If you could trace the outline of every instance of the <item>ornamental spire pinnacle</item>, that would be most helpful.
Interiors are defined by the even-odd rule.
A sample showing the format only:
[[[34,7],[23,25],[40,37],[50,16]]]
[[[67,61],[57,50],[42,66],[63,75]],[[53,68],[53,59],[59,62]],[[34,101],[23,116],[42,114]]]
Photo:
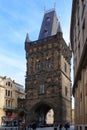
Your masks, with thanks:
[[[28,33],[27,32],[25,42],[30,42]]]

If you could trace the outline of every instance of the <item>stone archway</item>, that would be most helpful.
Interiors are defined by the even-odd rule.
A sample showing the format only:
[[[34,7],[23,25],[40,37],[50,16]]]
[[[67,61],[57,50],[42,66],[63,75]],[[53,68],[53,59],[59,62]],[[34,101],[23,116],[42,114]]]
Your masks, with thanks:
[[[31,108],[31,109],[28,116],[28,123],[34,121],[36,121],[38,125],[47,125],[47,113],[52,109],[54,112],[53,106],[50,104],[44,102],[40,102],[36,104]],[[54,115],[53,114],[53,116],[54,116]]]

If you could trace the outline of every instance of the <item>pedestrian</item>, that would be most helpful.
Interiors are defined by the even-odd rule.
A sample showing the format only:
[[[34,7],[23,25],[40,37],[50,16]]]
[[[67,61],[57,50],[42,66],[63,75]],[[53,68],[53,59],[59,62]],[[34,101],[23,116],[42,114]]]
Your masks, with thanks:
[[[62,130],[62,124],[59,125],[59,130]]]
[[[66,130],[68,130],[68,129],[70,126],[68,122],[64,124],[66,125],[64,126]]]
[[[36,130],[37,124],[36,126],[36,122],[33,122],[32,125],[32,129],[35,130]]]
[[[54,130],[57,130],[57,124],[58,123],[54,122]]]

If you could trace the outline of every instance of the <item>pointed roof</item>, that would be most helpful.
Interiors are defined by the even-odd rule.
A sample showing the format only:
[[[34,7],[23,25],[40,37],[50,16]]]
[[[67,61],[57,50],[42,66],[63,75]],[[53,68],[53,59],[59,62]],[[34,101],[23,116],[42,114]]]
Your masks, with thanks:
[[[30,42],[28,33],[27,32],[25,42]]]
[[[53,35],[57,34],[58,22],[58,20],[55,9],[50,9],[52,10],[45,11],[42,23],[39,35],[39,38],[37,39],[42,39]]]

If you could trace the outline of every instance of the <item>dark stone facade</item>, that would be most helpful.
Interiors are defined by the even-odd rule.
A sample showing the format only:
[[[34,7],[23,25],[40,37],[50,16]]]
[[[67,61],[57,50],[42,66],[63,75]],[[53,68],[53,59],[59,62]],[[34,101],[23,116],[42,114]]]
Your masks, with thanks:
[[[70,63],[71,53],[69,50],[69,49],[64,42],[63,38],[62,37],[58,37],[58,35],[54,35],[56,36],[49,37],[49,38],[38,41],[27,43],[26,44],[26,53],[27,63],[26,82],[26,94],[27,92],[26,99],[27,97],[26,104],[28,106],[26,106],[29,112],[33,110],[32,109],[33,107],[36,111],[37,107],[38,107],[44,104],[47,108],[48,106],[48,110],[52,108],[54,110],[55,116],[55,120],[62,121],[65,116],[64,116],[65,114],[67,118],[66,108],[71,109],[70,98],[70,96],[68,100],[62,97],[62,93],[63,85],[62,87],[63,82],[62,78],[68,82],[69,82],[68,90],[69,88],[70,90],[70,75],[66,76],[68,75],[64,72],[63,71],[61,67],[62,57],[64,58],[69,67],[67,69],[71,70],[70,69]],[[44,87],[41,93],[41,90],[40,92],[41,87],[40,89],[41,84]]]
[[[67,121],[70,122],[71,120],[71,87],[70,72],[70,68],[71,52],[69,48],[66,44],[63,38],[62,33],[63,32],[57,32],[57,34],[52,36],[51,36],[31,42],[28,37],[28,35],[27,35],[25,43],[26,57],[27,62],[26,66],[27,66],[26,76],[25,83],[26,99],[25,106],[27,110],[26,118],[26,122],[27,124],[31,122],[32,120],[36,120],[38,122],[39,117],[43,117],[44,118],[43,123],[45,124],[45,117],[47,113],[50,109],[53,109],[54,113],[54,120],[58,122],[58,123],[62,122],[63,123]]]

